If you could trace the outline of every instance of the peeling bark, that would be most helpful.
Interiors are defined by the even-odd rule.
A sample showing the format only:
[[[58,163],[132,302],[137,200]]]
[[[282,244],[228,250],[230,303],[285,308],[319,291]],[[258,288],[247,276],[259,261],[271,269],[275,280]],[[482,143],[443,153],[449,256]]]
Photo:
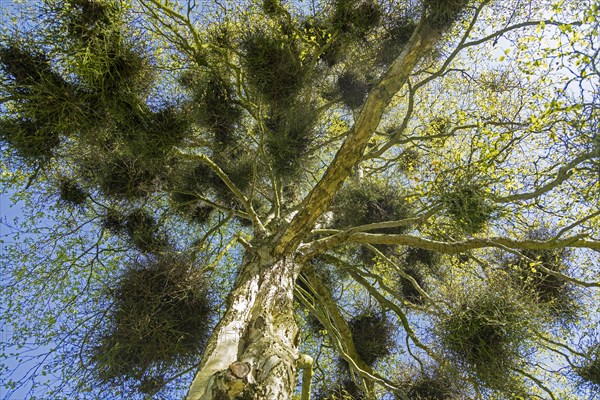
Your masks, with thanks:
[[[230,399],[240,398],[247,399],[289,399],[295,387],[297,371],[296,364],[298,357],[298,329],[293,312],[293,290],[299,267],[290,258],[272,259],[267,250],[254,252],[246,258],[229,299],[229,307],[210,340],[203,361],[187,395],[187,400]]]

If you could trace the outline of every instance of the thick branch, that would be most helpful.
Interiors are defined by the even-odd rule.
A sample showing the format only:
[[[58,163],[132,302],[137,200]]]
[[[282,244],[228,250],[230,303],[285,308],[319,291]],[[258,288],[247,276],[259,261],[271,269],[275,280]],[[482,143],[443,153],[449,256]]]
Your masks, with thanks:
[[[460,253],[479,248],[505,248],[519,250],[523,249],[538,250],[546,250],[569,247],[578,248],[586,248],[600,252],[600,240],[585,240],[586,235],[578,235],[561,239],[553,239],[544,241],[536,240],[520,240],[503,237],[481,238],[474,238],[453,242],[443,242],[410,235],[396,234],[376,234],[343,232],[338,234],[312,242],[307,248],[304,257],[308,258],[345,243],[400,245],[414,247],[449,254]]]
[[[336,193],[355,165],[360,162],[367,144],[379,124],[385,110],[395,94],[404,86],[417,63],[433,46],[441,33],[426,29],[425,23],[421,23],[417,28],[406,47],[368,96],[365,105],[361,111],[354,126],[321,179],[315,186],[304,200],[301,210],[292,220],[285,231],[281,234],[275,249],[275,255],[289,253],[296,249],[302,240],[311,230],[319,216],[327,209]]]
[[[331,334],[336,336],[334,341],[338,350],[342,356],[362,378],[375,382],[389,389],[397,389],[394,385],[373,371],[371,367],[364,362],[360,357],[357,352],[352,339],[352,334],[347,322],[341,313],[336,302],[331,296],[330,292],[325,288],[311,266],[307,263],[303,268],[303,273],[317,297],[320,305],[324,308],[327,313],[329,320],[319,318],[320,322],[329,329],[335,328]],[[338,332],[337,336],[334,332]]]

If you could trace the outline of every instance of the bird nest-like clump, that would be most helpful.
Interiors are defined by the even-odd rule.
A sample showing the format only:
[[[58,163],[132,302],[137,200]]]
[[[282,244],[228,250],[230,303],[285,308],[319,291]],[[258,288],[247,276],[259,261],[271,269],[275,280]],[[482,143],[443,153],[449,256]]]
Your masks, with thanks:
[[[404,17],[397,18],[391,21],[386,28],[383,39],[377,45],[377,50],[376,61],[381,65],[388,65],[392,63],[400,53],[402,48],[407,44],[413,33],[417,25],[414,19],[403,16]]]
[[[15,84],[19,86],[23,89],[28,86],[44,83],[50,78],[55,76],[51,69],[48,58],[44,53],[30,51],[24,48],[21,44],[12,43],[0,48],[0,62],[1,68],[11,80]]]
[[[118,2],[99,0],[66,0],[66,4],[59,2],[55,5],[55,11],[58,22],[63,26],[68,37],[67,42],[69,49],[77,60],[74,64],[74,71],[77,75],[80,82],[94,92],[114,98],[116,94],[121,95],[129,91],[136,92],[147,90],[154,77],[148,60],[144,53],[142,46],[137,47],[133,45],[132,32],[125,32],[122,19],[123,9]]]
[[[140,150],[146,158],[157,160],[164,158],[166,154],[175,146],[180,144],[183,140],[189,136],[191,132],[191,124],[188,111],[184,108],[179,108],[172,105],[168,105],[158,111],[151,113],[147,121],[146,121],[131,132],[139,138],[135,141],[136,149]]]
[[[169,187],[170,197],[176,211],[190,221],[202,224],[207,223],[215,208],[202,202],[199,196],[208,197],[210,189],[210,180],[217,178],[209,167],[202,163],[194,165],[189,163],[179,165],[179,173],[174,174],[174,180]]]
[[[171,254],[137,260],[128,267],[110,293],[113,301],[107,330],[99,334],[97,345],[91,349],[91,358],[95,365],[99,381],[105,383],[113,383],[131,380],[138,381],[141,389],[148,390],[157,372],[196,361],[208,337],[213,316],[214,305],[211,299],[206,279],[189,257],[172,253]]]
[[[181,84],[191,92],[192,101],[195,104],[198,115],[199,122],[209,130],[213,135],[215,144],[222,146],[229,144],[235,140],[235,128],[240,121],[242,116],[242,112],[236,100],[235,94],[235,90],[227,79],[215,73],[208,75],[208,76],[190,71],[182,75],[180,79]]]
[[[462,185],[462,186],[451,188],[451,190],[445,191],[440,195],[440,199],[450,217],[452,218],[459,228],[468,234],[474,234],[480,232],[490,220],[494,219],[498,214],[498,208],[489,202],[482,187],[475,185]]]
[[[108,197],[131,200],[143,197],[156,191],[167,179],[172,167],[174,156],[173,148],[191,133],[187,111],[170,105],[153,112],[144,104],[122,102],[105,115],[110,120],[104,130],[100,129],[101,135],[90,130],[86,139],[89,139],[89,147],[85,149],[78,163],[89,180],[96,183],[101,192]],[[101,138],[91,138],[90,135],[95,135]],[[140,105],[139,110],[134,104]]]
[[[262,4],[262,9],[265,14],[269,16],[275,16],[280,14],[282,10],[282,6],[279,0],[263,0],[261,6]]]
[[[349,323],[349,325],[356,351],[361,359],[368,365],[373,366],[377,360],[390,354],[394,344],[394,330],[393,326],[386,318],[384,314],[364,313],[353,318]]]
[[[374,28],[378,25],[382,17],[382,12],[381,7],[377,1],[369,0],[363,0],[359,1],[351,0],[335,0],[333,12],[331,19],[331,23],[334,29],[338,30],[343,33],[351,34],[356,37],[364,37]]]
[[[322,388],[310,397],[318,400],[361,400],[366,398],[363,391],[350,377],[338,377],[338,381],[329,387],[325,388]]]
[[[66,0],[62,7],[62,11],[67,20],[67,27],[71,35],[84,39],[88,39],[94,32],[96,33],[111,24],[118,15],[119,10],[115,2],[100,0]]]
[[[61,178],[58,183],[59,198],[63,203],[74,206],[80,207],[85,204],[88,197],[87,192],[76,182],[70,179],[66,178]]]
[[[156,174],[146,163],[132,155],[126,154],[115,154],[106,158],[104,165],[100,165],[97,169],[90,165],[90,169],[96,170],[97,174],[95,175],[99,187],[103,193],[110,197],[132,199],[146,196],[155,190],[155,182]]]
[[[405,265],[409,266],[422,265],[426,266],[430,270],[435,269],[440,262],[441,257],[439,253],[430,250],[419,248],[412,247],[408,247],[405,252],[403,261]]]
[[[553,319],[567,323],[575,321],[580,310],[580,306],[575,288],[564,276],[568,276],[570,268],[567,262],[570,252],[565,248],[541,250],[529,249],[521,250],[519,254],[512,254],[501,260],[502,267],[512,279],[514,286],[529,294],[535,304],[546,310]],[[543,241],[554,237],[553,232],[545,228],[529,231],[525,239]]]
[[[19,116],[6,116],[0,120],[0,140],[8,144],[23,159],[34,163],[50,159],[61,142],[61,136],[72,134],[85,123],[85,117],[81,111],[87,105],[74,86],[67,82],[57,73],[53,71],[49,59],[43,52],[29,50],[26,45],[21,43],[10,43],[0,47],[0,68],[5,75],[4,89],[9,94],[22,100],[12,104],[13,110]]]
[[[381,222],[401,220],[410,217],[410,208],[404,198],[395,187],[374,181],[365,181],[347,184],[339,191],[334,200],[332,210],[334,214],[333,226],[337,228],[344,228]],[[403,233],[408,229],[407,225],[391,228],[371,229],[369,233]]]
[[[512,257],[505,261],[504,267],[513,279],[515,285],[531,295],[534,302],[549,311],[550,315],[566,322],[576,319],[579,309],[576,293],[572,285],[560,275],[568,273],[569,268],[564,261],[569,252],[564,249],[553,249],[551,250],[523,250],[520,257]]]
[[[142,209],[137,209],[128,215],[125,224],[125,230],[132,243],[136,245],[142,252],[150,252],[157,251],[165,247],[167,243],[165,237],[160,234],[155,218],[147,211]]]
[[[416,288],[414,283],[408,277],[412,278],[422,290],[427,291],[428,289],[427,277],[431,275],[435,276],[439,276],[439,270],[440,254],[433,251],[418,248],[408,247],[403,254],[398,257],[400,267],[403,273],[396,273],[396,277],[399,291],[406,300],[417,305],[422,304],[424,300],[423,294]]]
[[[480,292],[472,294],[462,301],[457,302],[456,306],[447,314],[440,316],[436,328],[437,334],[443,347],[448,351],[452,359],[466,369],[474,373],[476,377],[487,386],[491,388],[504,388],[509,380],[510,370],[521,357],[528,338],[528,323],[532,318],[521,303],[519,293],[508,290],[505,286],[501,291],[488,287]]]
[[[275,35],[260,30],[256,30],[247,36],[242,44],[244,66],[247,71],[247,79],[249,84],[259,93],[264,96],[265,100],[274,106],[280,106],[287,103],[299,93],[304,83],[308,70],[303,64],[300,56],[301,52],[300,45],[284,35]]]
[[[159,227],[154,217],[149,211],[142,209],[137,209],[125,215],[114,209],[109,209],[101,219],[101,223],[103,227],[114,234],[123,235],[142,252],[150,253],[160,251],[168,245],[166,237],[159,231]]]
[[[397,273],[397,280],[399,288],[399,291],[404,299],[414,304],[420,305],[424,302],[424,298],[422,294],[415,285],[415,282],[422,290],[427,291],[427,283],[425,277],[425,272],[418,266],[407,266],[409,265],[403,267],[403,275]]]
[[[580,386],[584,386],[594,390],[600,390],[600,344],[596,343],[589,347],[586,352],[587,357],[585,359],[580,365],[574,368],[574,372],[578,377]]]
[[[369,84],[364,76],[358,73],[351,71],[344,71],[338,78],[336,84],[342,100],[345,105],[352,109],[360,108],[364,103],[370,88]]]
[[[171,192],[171,198],[178,212],[187,219],[192,222],[200,224],[204,224],[209,221],[215,209],[213,206],[203,203],[198,199],[197,195],[192,192],[175,191],[177,192]]]
[[[59,145],[61,141],[59,132],[44,125],[28,119],[10,119],[0,120],[0,140],[8,144],[10,148],[14,149],[17,155],[25,160],[36,162],[50,159],[53,155],[55,150]]]
[[[237,198],[233,192],[212,168],[201,161],[179,163],[176,168],[176,172],[169,177],[168,190],[177,211],[191,220],[198,223],[205,223],[211,215],[214,207],[202,202],[201,198],[213,201],[225,207],[236,209],[242,208],[241,200]],[[255,163],[255,155],[251,152],[245,151],[243,146],[216,148],[211,158],[227,176],[232,183],[242,192],[246,192],[254,179]]]
[[[230,149],[226,149],[222,152],[214,155],[213,159],[220,167],[238,189],[243,192],[246,192],[254,179],[255,163],[255,155],[241,147]],[[231,190],[219,176],[211,170],[208,176],[217,200],[224,205],[233,208],[241,208],[241,203]]]
[[[447,28],[458,19],[459,19],[465,8],[469,2],[469,0],[426,0],[427,12],[426,22],[432,29],[442,30]]]
[[[317,133],[315,129],[318,115],[316,110],[312,105],[299,103],[282,112],[273,112],[271,116],[265,121],[265,125],[268,130],[266,140],[266,147],[271,163],[273,169],[277,175],[286,178],[290,178],[296,175],[307,162],[308,154],[316,138]]]
[[[455,400],[467,398],[461,395],[461,389],[455,377],[453,378],[439,368],[429,368],[423,371],[415,372],[401,379],[398,385],[402,390],[402,395],[398,394],[395,396],[398,400],[407,398],[411,400]]]

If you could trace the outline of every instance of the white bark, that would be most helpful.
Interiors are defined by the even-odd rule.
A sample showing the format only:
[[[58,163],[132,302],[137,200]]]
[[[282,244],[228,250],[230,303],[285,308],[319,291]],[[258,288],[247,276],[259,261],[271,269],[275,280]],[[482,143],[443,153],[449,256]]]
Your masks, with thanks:
[[[249,399],[289,399],[295,387],[296,375],[296,362],[298,358],[298,330],[293,313],[293,288],[298,271],[296,265],[288,259],[273,261],[266,251],[256,252],[245,261],[229,299],[229,307],[210,340],[204,355],[204,359],[187,395],[187,400],[233,399],[242,394]]]

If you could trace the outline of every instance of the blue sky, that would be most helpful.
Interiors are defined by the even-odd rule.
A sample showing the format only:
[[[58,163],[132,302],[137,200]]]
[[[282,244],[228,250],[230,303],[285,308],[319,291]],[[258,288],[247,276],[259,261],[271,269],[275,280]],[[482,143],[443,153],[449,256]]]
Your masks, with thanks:
[[[4,271],[4,264],[5,260],[4,251],[4,246],[12,243],[9,230],[6,225],[7,221],[12,221],[22,215],[21,209],[19,205],[13,203],[10,199],[10,194],[6,193],[0,192],[0,271]],[[13,332],[11,328],[5,325],[0,320],[0,342],[6,342],[11,340]],[[10,10],[14,5],[12,0],[0,0],[0,20],[6,19],[6,12]],[[0,363],[5,363],[10,367],[15,367],[15,360],[11,358],[5,360],[0,358]],[[0,398],[4,398],[5,395],[2,383],[4,382],[5,377],[0,377]],[[17,400],[19,395],[17,394],[13,399]]]
[[[11,199],[11,193],[4,192],[0,192],[0,270],[2,274],[5,268],[4,264],[6,261],[4,253],[4,247],[15,243],[12,237],[10,226],[13,225],[15,219],[23,218],[22,205],[18,203],[14,203]],[[13,338],[13,333],[12,329],[9,325],[5,325],[0,319],[0,342],[10,342]],[[6,364],[8,368],[14,368],[18,366],[18,363],[14,357],[8,357],[6,358],[0,357],[0,364]],[[26,387],[14,393],[10,398],[12,400],[18,400],[25,399]],[[4,385],[6,377],[0,377],[0,398],[3,399],[6,395]],[[28,367],[25,365],[21,365],[19,370],[23,375]],[[3,285],[4,276],[0,276],[0,281]],[[4,312],[3,307],[0,305],[0,310]],[[10,378],[15,379],[16,375]]]

